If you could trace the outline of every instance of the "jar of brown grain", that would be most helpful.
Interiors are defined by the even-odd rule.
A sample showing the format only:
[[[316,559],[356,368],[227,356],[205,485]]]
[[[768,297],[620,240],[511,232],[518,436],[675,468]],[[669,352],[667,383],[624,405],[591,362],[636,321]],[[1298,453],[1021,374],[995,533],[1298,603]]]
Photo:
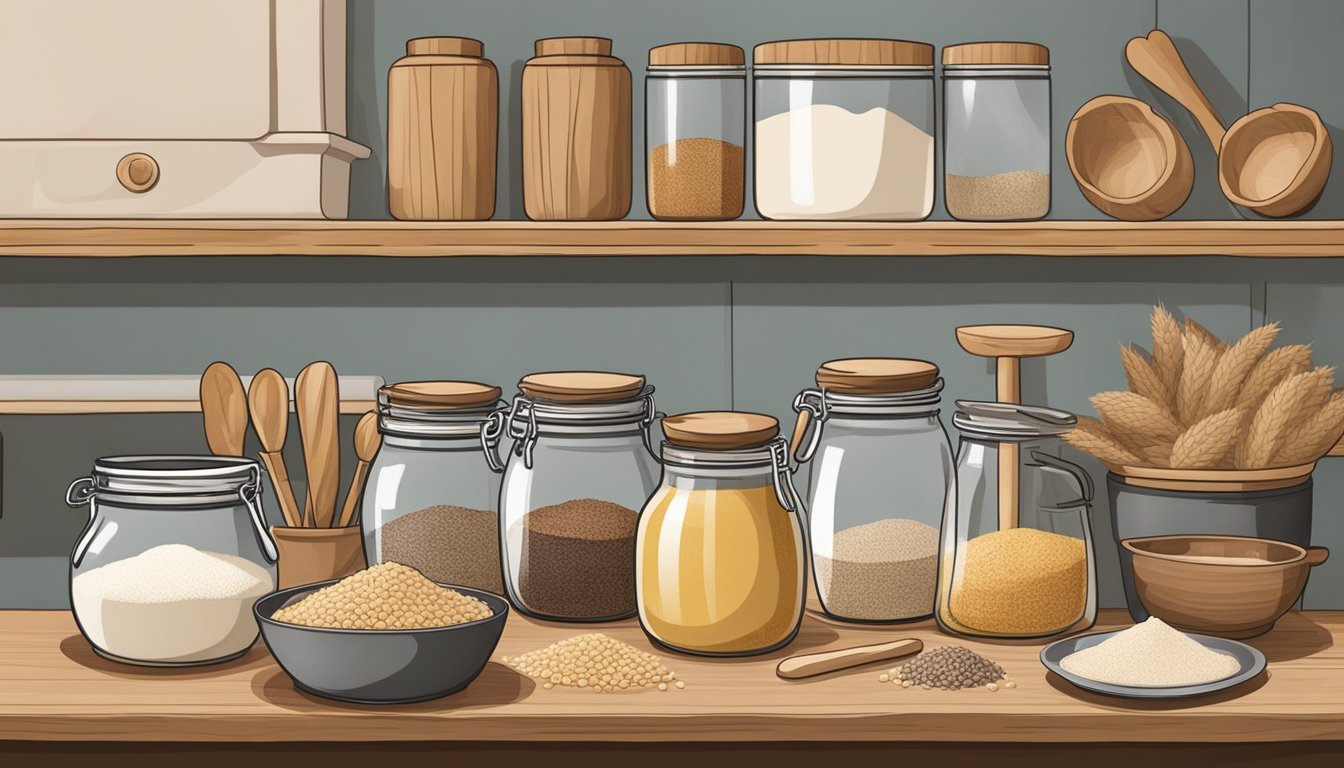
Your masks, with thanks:
[[[491,218],[495,208],[498,102],[498,79],[494,64],[483,56],[483,43],[463,37],[425,37],[407,41],[407,56],[392,64],[388,77],[388,202],[390,215],[401,220],[485,220]]]
[[[738,46],[712,43],[676,43],[650,49],[646,85],[647,198],[650,215],[659,220],[727,220],[739,218],[744,207],[746,73],[744,51]]]
[[[532,220],[616,220],[628,215],[631,203],[631,74],[621,59],[611,55],[612,41],[597,37],[544,38],[535,42],[535,57],[525,64],[522,79],[522,114],[525,212]]]

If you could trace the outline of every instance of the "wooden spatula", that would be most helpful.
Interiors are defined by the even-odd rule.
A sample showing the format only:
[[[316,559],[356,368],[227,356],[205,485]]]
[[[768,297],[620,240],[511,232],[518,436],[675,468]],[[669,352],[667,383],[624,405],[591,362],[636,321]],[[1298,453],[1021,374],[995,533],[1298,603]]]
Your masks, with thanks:
[[[240,457],[244,455],[244,443],[248,422],[248,412],[246,395],[240,377],[231,366],[223,362],[216,362],[209,365],[201,377],[199,395],[207,444],[214,455]]]
[[[295,387],[295,401],[307,476],[307,492],[304,515],[309,524],[318,527],[331,527],[335,516],[340,472],[339,427],[339,398],[337,374],[328,362],[315,362],[306,367],[297,377]]]
[[[800,679],[880,661],[885,661],[917,653],[923,650],[923,642],[917,639],[902,639],[890,642],[789,657],[781,661],[776,670],[778,676],[785,679]]]
[[[289,395],[287,385],[282,375],[273,369],[265,369],[254,375],[248,390],[248,404],[254,430],[258,435],[262,446],[261,459],[275,487],[277,498],[287,525],[300,528],[303,524],[303,511],[298,505],[288,475],[283,454],[289,417]]]
[[[358,423],[354,435],[354,448],[358,461],[337,525],[342,528],[355,523],[369,469],[381,445],[381,436],[378,430],[377,412],[371,411],[364,414]]]

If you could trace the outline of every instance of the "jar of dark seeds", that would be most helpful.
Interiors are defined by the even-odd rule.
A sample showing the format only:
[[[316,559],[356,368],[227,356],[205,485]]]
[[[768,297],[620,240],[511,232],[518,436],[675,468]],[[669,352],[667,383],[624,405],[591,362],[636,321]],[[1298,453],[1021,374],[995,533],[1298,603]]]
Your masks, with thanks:
[[[362,502],[362,523],[368,564],[390,561],[416,568],[432,581],[503,594],[497,506],[500,479],[492,467],[502,468],[496,452],[505,412],[499,387],[471,382],[445,381],[400,383],[382,388],[379,393],[379,427],[383,444],[372,465]]]
[[[513,440],[504,475],[500,504],[505,584],[509,597],[523,614],[559,621],[607,621],[632,616],[636,610],[634,570],[637,511],[658,484],[659,469],[650,446],[649,430],[656,416],[652,392],[642,376],[595,372],[536,373],[523,378],[507,418],[508,435]]]

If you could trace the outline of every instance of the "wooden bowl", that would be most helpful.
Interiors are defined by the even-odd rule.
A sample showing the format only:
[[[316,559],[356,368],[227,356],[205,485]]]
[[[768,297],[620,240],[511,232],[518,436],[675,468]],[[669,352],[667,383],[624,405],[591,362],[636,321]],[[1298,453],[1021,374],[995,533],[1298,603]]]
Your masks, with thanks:
[[[1133,556],[1134,581],[1138,598],[1150,614],[1181,630],[1239,640],[1264,634],[1298,600],[1306,584],[1310,567],[1326,562],[1328,550],[1320,547],[1304,548],[1284,542],[1246,537],[1198,535],[1135,538],[1120,542]]]
[[[1066,154],[1071,171],[1083,195],[1098,209],[1115,218],[1128,221],[1150,221],[1165,218],[1180,208],[1190,195],[1194,180],[1194,166],[1188,147],[1172,123],[1145,103],[1132,98],[1108,95],[1096,97],[1082,106],[1073,117],[1066,133]]]
[[[1311,206],[1320,195],[1330,174],[1333,153],[1331,137],[1316,111],[1293,104],[1280,103],[1251,113],[1238,120],[1224,135],[1219,155],[1220,184],[1225,195],[1232,202],[1269,217],[1291,216]]]

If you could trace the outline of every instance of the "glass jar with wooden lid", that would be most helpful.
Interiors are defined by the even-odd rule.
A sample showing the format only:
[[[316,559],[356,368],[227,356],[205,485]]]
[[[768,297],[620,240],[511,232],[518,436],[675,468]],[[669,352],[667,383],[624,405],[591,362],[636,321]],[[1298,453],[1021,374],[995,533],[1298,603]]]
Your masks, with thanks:
[[[800,522],[801,505],[791,481],[786,442],[780,437],[778,421],[766,415],[736,412],[700,412],[666,417],[662,423],[666,439],[661,450],[663,473],[661,484],[640,513],[636,569],[640,621],[647,634],[659,644],[676,651],[708,656],[737,656],[767,653],[789,644],[800,626],[805,594],[805,545]]]
[[[826,362],[816,370],[816,387],[801,391],[792,404],[798,414],[792,448],[795,460],[809,469],[809,531],[815,586],[825,613],[841,620],[879,623],[922,619],[932,615],[937,581],[938,540],[942,516],[954,475],[950,443],[939,417],[943,384],[937,365],[920,359],[856,358]]]
[[[1007,42],[981,42],[949,46],[943,49],[945,180],[945,196],[948,213],[956,219],[976,221],[1025,221],[1044,218],[1050,209],[1051,139],[1050,57],[1047,47],[1033,43]]]
[[[658,472],[648,432],[656,417],[652,387],[640,376],[617,373],[572,371],[529,374],[522,379],[506,419],[507,431],[513,442],[504,473],[500,504],[506,590],[519,611],[540,618],[564,621],[606,621],[634,616],[634,548],[637,512],[655,486]]]
[[[646,86],[647,193],[649,213],[658,220],[728,220],[740,217],[744,207],[746,91],[746,70],[743,50],[738,46],[713,43],[675,43],[650,49]]]
[[[361,521],[368,564],[392,561],[415,568],[434,581],[504,594],[499,550],[498,475],[491,469],[499,465],[496,450],[502,432],[504,412],[500,387],[468,381],[403,382],[380,388],[378,395],[378,426],[383,442],[370,468],[368,484],[363,497]]]
[[[814,39],[768,42],[754,48],[755,114],[754,121],[755,201],[758,212],[767,219],[912,221],[925,219],[933,210],[935,132],[932,46],[926,43],[884,39]]]

